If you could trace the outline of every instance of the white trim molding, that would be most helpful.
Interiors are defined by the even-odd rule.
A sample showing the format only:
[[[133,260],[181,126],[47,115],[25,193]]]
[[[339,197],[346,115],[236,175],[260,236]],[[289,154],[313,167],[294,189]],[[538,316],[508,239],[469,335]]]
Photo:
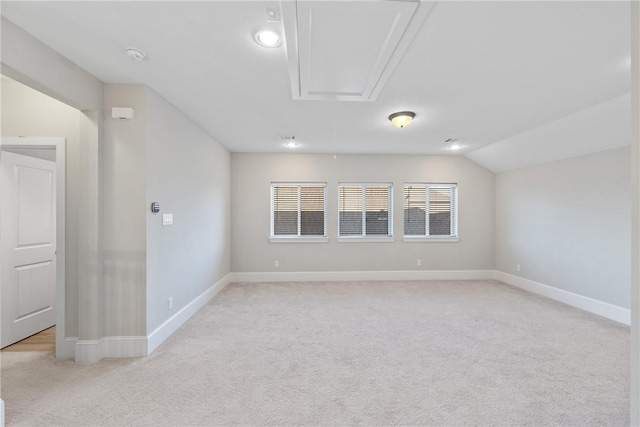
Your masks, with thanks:
[[[444,236],[403,236],[403,242],[414,243],[456,243],[460,241],[460,237]]]
[[[495,279],[504,283],[532,293],[546,297],[609,319],[626,325],[630,325],[630,310],[625,308],[601,301],[527,279],[500,271],[495,270]]]
[[[147,338],[144,336],[111,336],[105,337],[98,340],[76,340],[75,361],[81,363],[91,363],[96,362],[103,358],[114,358],[143,357],[147,355],[146,351],[147,347]]]
[[[344,243],[392,243],[396,240],[394,236],[374,236],[376,237],[370,236],[338,236],[336,239],[337,242]]]
[[[217,282],[168,319],[146,337],[146,354],[150,354],[154,351],[170,336],[190,319],[195,314],[202,308],[223,289],[230,283],[230,278],[231,274],[228,274]]]
[[[280,282],[303,281],[367,281],[390,280],[490,280],[494,279],[494,270],[416,270],[414,271],[341,271],[319,272],[241,272],[230,273],[230,282]]]
[[[5,425],[5,407],[4,402],[0,397],[0,427],[4,427]]]
[[[56,358],[75,358],[76,350],[76,344],[79,338],[75,337],[67,337],[62,340],[62,346],[56,345]]]
[[[113,358],[144,357],[150,354],[156,349],[172,334],[184,324],[203,307],[229,283],[231,274],[228,274],[221,279],[180,310],[147,336],[110,336],[95,340],[80,340],[76,338],[65,338],[64,355],[70,357],[75,357],[75,361],[81,363],[91,363],[96,362],[103,358]]]
[[[273,236],[269,238],[269,243],[327,243],[329,240],[329,238],[325,236],[317,237],[309,237],[305,236],[303,237],[296,237],[298,236],[287,237]]]

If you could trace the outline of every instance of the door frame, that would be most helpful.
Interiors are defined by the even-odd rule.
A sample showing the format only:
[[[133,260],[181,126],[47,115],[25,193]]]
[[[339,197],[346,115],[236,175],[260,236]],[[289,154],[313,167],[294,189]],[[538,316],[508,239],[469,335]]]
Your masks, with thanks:
[[[7,149],[32,149],[55,150],[56,154],[56,349],[55,353],[57,358],[65,357],[65,344],[66,330],[65,326],[66,312],[65,306],[66,250],[65,230],[66,218],[65,214],[66,208],[66,139],[62,137],[1,137],[0,142],[0,151]]]

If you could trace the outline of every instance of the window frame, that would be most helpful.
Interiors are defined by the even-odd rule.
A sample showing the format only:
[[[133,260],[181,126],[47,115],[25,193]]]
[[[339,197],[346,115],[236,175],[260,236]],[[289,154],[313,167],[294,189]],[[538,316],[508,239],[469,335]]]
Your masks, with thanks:
[[[406,182],[403,186],[403,242],[460,242],[459,225],[458,227],[459,220],[458,183],[415,182]],[[428,230],[430,205],[428,194],[430,188],[449,188],[453,189],[452,200],[451,202],[452,208],[450,228],[455,231],[448,235],[428,235]],[[406,231],[404,198],[406,189],[413,186],[416,187],[424,187],[425,195],[425,235],[407,235]]]
[[[379,243],[389,243],[395,241],[393,221],[393,182],[339,182],[337,188],[337,242],[356,242]],[[361,187],[363,197],[362,216],[362,223],[363,233],[366,233],[366,187],[379,187],[383,186],[388,188],[388,207],[387,212],[388,222],[387,235],[359,234],[361,235],[341,235],[340,224],[340,200],[341,186],[356,186]]]
[[[327,192],[327,182],[295,182],[273,181],[270,185],[270,212],[269,235],[269,242],[274,243],[325,243],[329,241],[328,237]],[[274,203],[275,187],[297,187],[297,219],[298,229],[296,235],[274,235],[275,225],[274,223],[275,217]],[[323,187],[323,224],[324,226],[323,235],[302,235],[301,232],[302,223],[301,218],[302,214],[301,205],[301,187]]]

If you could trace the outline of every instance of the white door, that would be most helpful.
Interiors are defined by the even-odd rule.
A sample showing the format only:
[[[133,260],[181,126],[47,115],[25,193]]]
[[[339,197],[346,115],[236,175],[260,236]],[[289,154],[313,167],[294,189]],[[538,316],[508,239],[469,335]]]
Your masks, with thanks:
[[[1,280],[0,295],[2,314],[0,347],[5,347],[49,327],[55,325],[56,275],[55,253],[56,249],[55,168],[55,162],[2,151],[0,169],[0,276]]]

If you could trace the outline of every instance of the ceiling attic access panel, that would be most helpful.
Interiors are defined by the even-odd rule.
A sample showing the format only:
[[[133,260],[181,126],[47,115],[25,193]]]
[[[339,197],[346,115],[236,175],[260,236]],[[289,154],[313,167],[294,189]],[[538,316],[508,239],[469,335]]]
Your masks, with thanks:
[[[298,0],[282,2],[283,21],[293,99],[312,100],[327,100],[374,101],[390,77],[399,61],[424,22],[435,1],[378,0],[374,1],[322,1]]]

